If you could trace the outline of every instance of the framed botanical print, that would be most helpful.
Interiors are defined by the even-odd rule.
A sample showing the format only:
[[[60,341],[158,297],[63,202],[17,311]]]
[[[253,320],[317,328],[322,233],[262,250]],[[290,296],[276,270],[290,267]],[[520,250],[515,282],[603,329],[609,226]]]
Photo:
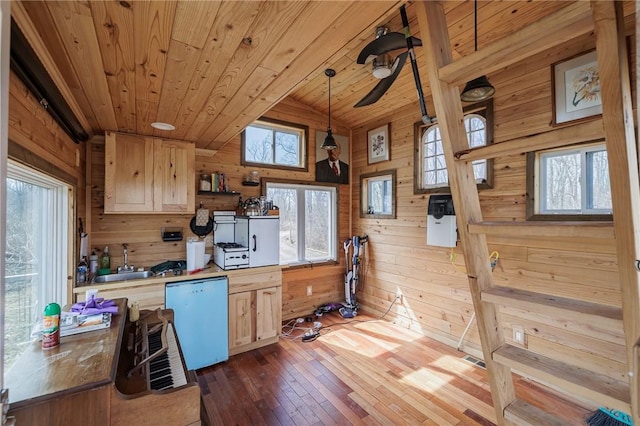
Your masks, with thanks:
[[[368,164],[377,163],[383,161],[388,161],[390,158],[390,145],[389,124],[384,125],[367,132],[368,140],[367,144],[368,154]]]
[[[598,67],[595,50],[588,52],[552,65],[553,91],[553,124],[558,125],[573,121],[585,120],[602,114],[602,106],[600,92],[600,83]]]

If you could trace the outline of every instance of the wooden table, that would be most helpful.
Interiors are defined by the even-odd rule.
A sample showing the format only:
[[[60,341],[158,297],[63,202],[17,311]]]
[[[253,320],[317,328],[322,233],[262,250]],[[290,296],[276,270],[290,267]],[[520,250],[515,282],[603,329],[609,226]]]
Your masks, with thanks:
[[[62,337],[59,347],[42,351],[41,341],[34,341],[30,345],[6,374],[4,384],[9,390],[10,409],[8,414],[15,416],[18,424],[66,424],[101,425],[109,423],[108,386],[114,383],[127,311],[127,298],[115,299],[118,307],[118,314],[112,316],[111,328]]]

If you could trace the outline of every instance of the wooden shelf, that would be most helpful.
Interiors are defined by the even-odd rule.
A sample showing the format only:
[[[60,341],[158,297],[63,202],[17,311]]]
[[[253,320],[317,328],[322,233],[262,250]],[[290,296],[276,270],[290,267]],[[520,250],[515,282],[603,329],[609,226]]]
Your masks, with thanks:
[[[224,196],[241,195],[241,193],[239,192],[234,191],[228,192],[221,192],[203,191],[198,191],[198,195],[207,196],[214,196],[219,195]]]
[[[242,184],[244,186],[258,186],[259,184],[259,182],[245,181],[243,181]]]
[[[505,306],[512,307],[545,314],[552,316],[569,316],[573,319],[579,319],[584,322],[598,321],[602,326],[604,321],[611,322],[612,326],[621,328],[622,314],[622,308],[566,298],[523,290],[497,286],[495,286],[481,292],[481,297],[482,301],[500,304]]]
[[[511,345],[505,344],[492,353],[493,361],[510,367],[533,378],[561,388],[569,395],[579,395],[591,401],[600,406],[605,406],[626,412],[630,412],[630,397],[628,384],[613,379],[607,376],[588,370],[558,361]]]

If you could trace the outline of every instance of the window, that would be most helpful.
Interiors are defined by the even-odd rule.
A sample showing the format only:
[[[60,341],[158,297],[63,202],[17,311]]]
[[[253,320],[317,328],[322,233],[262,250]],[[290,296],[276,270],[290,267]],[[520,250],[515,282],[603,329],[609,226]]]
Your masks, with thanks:
[[[269,166],[302,170],[307,170],[306,142],[308,138],[308,127],[285,122],[262,118],[246,128],[242,133],[242,164],[262,167]]]
[[[396,170],[390,170],[388,171],[377,172],[361,175],[360,179],[361,197],[360,217],[391,218],[395,218],[395,197],[394,193],[396,181]]]
[[[4,343],[5,353],[4,366],[6,371],[31,340],[30,333],[33,326],[40,319],[46,303],[57,302],[62,306],[67,304],[68,248],[68,237],[69,217],[71,217],[69,198],[72,193],[69,186],[53,178],[32,170],[9,160],[7,170],[6,192],[7,196],[5,273],[5,338]]]
[[[612,211],[611,191],[606,147],[604,143],[599,143],[537,152],[529,154],[529,170],[533,170],[532,176],[528,172],[528,192],[533,194],[533,200],[528,201],[528,215],[530,219],[535,219],[551,217],[556,221],[559,215],[569,219],[584,219],[588,216],[602,220],[602,215],[611,215]]]
[[[334,186],[317,186],[301,184],[266,182],[267,198],[273,201],[274,205],[279,207],[280,223],[280,264],[313,263],[331,261],[335,261],[337,257],[337,191]]]
[[[428,126],[416,122],[416,149],[414,187],[414,193],[449,192],[448,175],[439,124]],[[470,149],[490,144],[493,138],[492,100],[480,103],[465,108],[464,122]],[[492,160],[475,160],[473,164],[474,176],[479,188],[488,188],[492,186]]]

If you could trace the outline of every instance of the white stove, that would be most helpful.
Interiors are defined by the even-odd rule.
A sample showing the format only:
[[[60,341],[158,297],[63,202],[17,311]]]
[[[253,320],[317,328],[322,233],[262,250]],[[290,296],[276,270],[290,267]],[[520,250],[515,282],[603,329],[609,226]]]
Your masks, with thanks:
[[[214,263],[224,270],[245,268],[249,266],[249,252],[248,247],[246,247],[234,242],[219,242],[214,245]]]

